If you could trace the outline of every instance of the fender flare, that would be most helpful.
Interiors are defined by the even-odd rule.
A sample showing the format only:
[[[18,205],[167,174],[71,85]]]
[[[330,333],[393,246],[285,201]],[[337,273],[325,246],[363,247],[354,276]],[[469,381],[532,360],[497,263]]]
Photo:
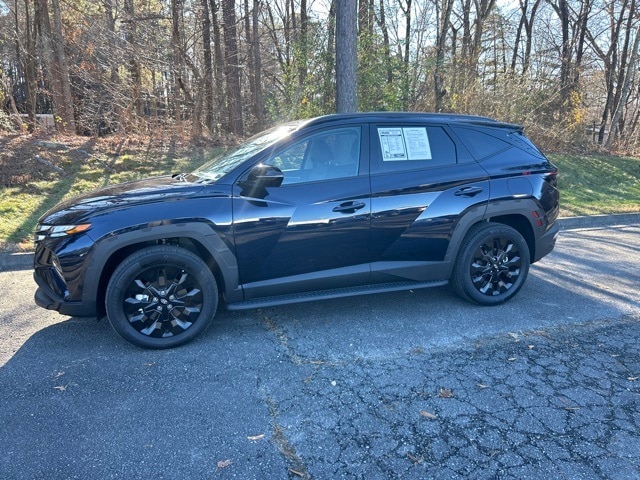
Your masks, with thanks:
[[[544,232],[536,233],[539,228],[535,225],[531,212],[538,210],[539,212],[540,207],[533,198],[524,198],[520,199],[511,199],[495,200],[491,201],[487,204],[485,209],[480,210],[476,209],[462,216],[455,229],[452,235],[447,252],[445,256],[445,261],[453,268],[460,247],[464,238],[471,227],[479,222],[488,221],[492,218],[513,215],[520,216],[527,220],[533,233],[534,250],[538,239]]]
[[[90,258],[86,273],[82,296],[85,301],[96,299],[105,267],[113,256],[117,252],[129,246],[169,238],[187,238],[200,244],[216,262],[224,284],[220,286],[222,292],[229,301],[237,301],[243,299],[242,289],[239,285],[239,271],[236,258],[219,234],[212,229],[208,224],[196,222],[183,222],[161,225],[144,225],[134,229],[129,228],[120,232],[116,231],[96,241],[90,254]]]

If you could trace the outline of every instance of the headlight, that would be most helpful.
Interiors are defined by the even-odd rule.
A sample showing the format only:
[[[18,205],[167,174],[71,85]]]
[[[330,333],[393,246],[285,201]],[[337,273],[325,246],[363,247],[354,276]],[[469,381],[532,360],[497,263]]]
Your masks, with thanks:
[[[54,238],[72,235],[83,232],[89,229],[92,224],[67,225],[47,225],[43,224],[37,226],[34,238],[36,242],[40,241],[46,238]]]

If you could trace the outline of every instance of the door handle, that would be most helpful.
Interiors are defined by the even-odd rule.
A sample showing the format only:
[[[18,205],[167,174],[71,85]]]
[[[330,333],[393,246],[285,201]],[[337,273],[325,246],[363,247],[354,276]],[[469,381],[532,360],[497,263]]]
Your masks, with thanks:
[[[465,187],[459,190],[454,193],[455,196],[461,196],[472,197],[482,192],[483,191],[482,187],[475,186],[471,186],[469,187]]]
[[[346,202],[339,205],[333,208],[333,212],[346,213],[354,213],[355,211],[365,207],[366,204],[363,202],[357,202],[349,201],[351,202]]]

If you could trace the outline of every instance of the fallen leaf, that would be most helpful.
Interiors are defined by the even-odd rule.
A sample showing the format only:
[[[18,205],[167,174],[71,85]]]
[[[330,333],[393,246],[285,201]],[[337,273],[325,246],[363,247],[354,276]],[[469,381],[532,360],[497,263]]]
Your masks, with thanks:
[[[507,359],[508,361],[512,362],[518,359],[516,358],[518,357],[511,357]]]
[[[421,416],[430,419],[436,419],[438,418],[437,415],[436,415],[424,410],[421,410],[420,413]]]
[[[407,457],[413,462],[418,464],[423,462],[423,459],[415,457],[411,453],[407,452]]]
[[[580,409],[580,407],[574,404],[568,400],[563,397],[558,397],[559,400],[567,406],[563,407],[566,410],[571,411],[575,411]]]
[[[263,434],[259,434],[261,435],[251,436],[247,436],[248,440],[253,441],[257,441],[262,439],[266,436]]]
[[[440,388],[438,395],[439,398],[452,398],[454,395],[452,390],[450,389]]]
[[[230,466],[233,462],[230,460],[224,460],[222,461],[218,461],[217,463],[217,467],[220,468],[226,468]]]
[[[294,470],[290,468],[289,467],[288,471],[293,474],[299,477],[304,478],[305,476],[306,475],[302,472]]]

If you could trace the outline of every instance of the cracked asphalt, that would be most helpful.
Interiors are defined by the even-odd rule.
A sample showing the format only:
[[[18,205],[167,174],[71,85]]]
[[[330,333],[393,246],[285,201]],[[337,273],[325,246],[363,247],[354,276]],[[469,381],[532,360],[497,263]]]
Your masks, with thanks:
[[[0,479],[142,478],[245,479],[409,479],[488,478],[640,479],[640,223],[602,226],[573,224],[563,231],[555,252],[532,267],[528,282],[516,298],[502,307],[478,307],[458,299],[447,287],[238,312],[220,311],[213,326],[194,343],[169,351],[144,351],[122,341],[104,321],[64,317],[35,307],[28,255],[0,257],[0,279],[6,290],[0,302]]]

